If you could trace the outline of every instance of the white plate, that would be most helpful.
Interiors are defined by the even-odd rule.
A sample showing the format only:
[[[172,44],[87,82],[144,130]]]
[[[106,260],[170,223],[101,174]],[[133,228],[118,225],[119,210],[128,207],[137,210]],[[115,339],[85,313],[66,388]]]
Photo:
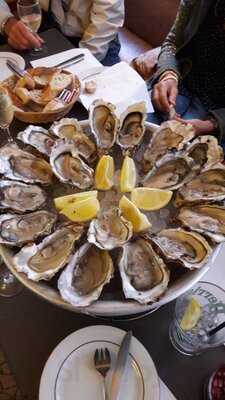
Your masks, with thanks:
[[[15,53],[9,52],[0,52],[0,80],[8,79],[7,78],[11,75],[12,75],[12,71],[7,67],[6,62],[9,58],[9,60],[14,62],[19,67],[22,69],[26,68],[25,67],[25,62],[23,58],[19,55]]]
[[[93,326],[78,330],[67,337],[58,345],[50,356],[46,364],[42,374],[39,393],[39,400],[98,400],[103,398],[102,376],[94,369],[93,358],[96,348],[106,347],[110,350],[112,361],[112,367],[107,376],[107,385],[110,387],[112,373],[121,340],[126,332],[117,328],[99,325],[100,326]],[[122,384],[120,392],[120,400],[124,400],[124,398],[131,400],[159,400],[159,379],[153,362],[150,356],[142,344],[133,336],[131,344],[129,356],[129,366],[126,371]]]

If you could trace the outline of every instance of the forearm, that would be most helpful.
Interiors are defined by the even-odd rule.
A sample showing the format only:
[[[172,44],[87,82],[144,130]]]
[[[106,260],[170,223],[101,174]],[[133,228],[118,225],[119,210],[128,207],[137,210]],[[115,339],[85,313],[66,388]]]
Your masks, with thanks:
[[[8,18],[13,17],[13,15],[10,10],[9,6],[7,4],[4,0],[0,0],[0,32],[3,33],[4,33],[2,29],[4,27],[5,23],[5,22]]]

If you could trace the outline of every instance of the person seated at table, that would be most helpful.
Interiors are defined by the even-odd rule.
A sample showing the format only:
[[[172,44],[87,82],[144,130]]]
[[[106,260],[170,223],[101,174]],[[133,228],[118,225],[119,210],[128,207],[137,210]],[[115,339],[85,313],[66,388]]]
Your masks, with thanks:
[[[225,0],[182,0],[173,26],[170,31],[161,48],[156,67],[156,72],[154,72],[154,63],[151,52],[141,55],[139,59],[134,60],[133,64],[137,71],[146,78],[153,72],[150,82],[152,89],[151,95],[155,113],[149,115],[149,120],[156,123],[160,123],[167,118],[171,108],[175,107],[177,113],[176,118],[186,123],[191,123],[198,134],[217,133],[223,143],[225,139]]]
[[[107,65],[111,65],[120,61],[119,57],[120,45],[118,37],[118,29],[123,25],[124,17],[124,0],[51,0],[40,0],[40,5],[44,11],[43,20],[46,29],[53,27],[59,27],[63,34],[69,38],[76,47],[88,48],[97,59]],[[6,1],[0,0],[0,28],[2,35],[5,35],[10,46],[19,50],[23,50],[41,46],[42,40],[39,36],[34,36],[23,23],[16,18],[11,12]]]

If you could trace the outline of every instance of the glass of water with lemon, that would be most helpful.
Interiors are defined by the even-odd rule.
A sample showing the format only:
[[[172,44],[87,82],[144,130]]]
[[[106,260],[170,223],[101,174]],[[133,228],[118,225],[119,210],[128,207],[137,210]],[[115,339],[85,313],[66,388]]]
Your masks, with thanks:
[[[174,319],[171,324],[169,334],[172,345],[181,353],[187,355],[197,355],[208,349],[224,344],[225,340],[225,327],[212,335],[213,329],[225,321],[225,291],[217,285],[206,282],[200,282],[184,295],[179,298],[176,302]]]

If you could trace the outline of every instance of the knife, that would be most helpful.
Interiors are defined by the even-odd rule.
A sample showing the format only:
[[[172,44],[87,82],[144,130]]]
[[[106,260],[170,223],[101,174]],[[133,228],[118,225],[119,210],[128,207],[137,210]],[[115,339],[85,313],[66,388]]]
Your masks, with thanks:
[[[17,64],[12,61],[8,59],[6,62],[7,67],[16,75],[21,78],[25,78],[26,83],[26,87],[29,89],[34,89],[35,85],[35,83],[33,79],[26,70],[24,70],[18,67]]]
[[[69,66],[76,63],[81,61],[85,58],[85,54],[83,53],[81,53],[77,55],[64,61],[54,65],[54,67],[60,67]]]
[[[119,398],[119,394],[121,385],[126,367],[128,359],[129,353],[129,349],[132,337],[132,331],[128,331],[125,335],[120,346],[115,366],[112,378],[112,380],[110,392],[110,400],[118,400]]]

